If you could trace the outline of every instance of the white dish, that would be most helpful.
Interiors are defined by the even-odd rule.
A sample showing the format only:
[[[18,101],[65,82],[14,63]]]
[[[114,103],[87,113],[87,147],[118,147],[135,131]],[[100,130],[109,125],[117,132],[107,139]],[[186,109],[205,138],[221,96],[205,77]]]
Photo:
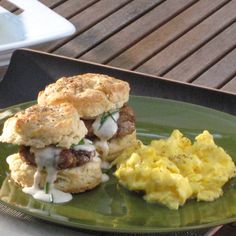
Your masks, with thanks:
[[[71,35],[75,32],[75,27],[70,22],[59,15],[38,1],[36,0],[8,0],[24,11],[20,15],[15,15],[7,10],[0,6],[0,66],[8,64],[11,54],[15,49],[24,47],[28,47],[58,39]]]

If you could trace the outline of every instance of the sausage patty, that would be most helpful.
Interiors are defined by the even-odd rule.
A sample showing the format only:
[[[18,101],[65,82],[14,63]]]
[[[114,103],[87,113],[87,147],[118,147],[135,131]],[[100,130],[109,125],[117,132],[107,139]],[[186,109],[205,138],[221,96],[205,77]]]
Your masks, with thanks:
[[[125,106],[122,107],[119,112],[119,118],[117,122],[118,128],[117,132],[112,138],[124,137],[125,136],[134,132],[135,130],[135,117],[133,109],[130,107],[125,105]],[[88,130],[88,132],[86,136],[86,138],[88,138],[92,140],[96,138],[96,137],[94,134],[92,125],[95,120],[85,120],[81,119],[84,121],[85,125]]]
[[[76,167],[80,166],[88,162],[96,155],[96,151],[91,151],[91,152],[84,150],[79,150],[77,151],[73,149],[61,149],[58,160],[57,161],[56,169],[61,170],[59,169],[64,169]],[[27,163],[27,164],[36,166],[35,157],[34,153],[30,152],[30,147],[26,146],[20,146],[19,148],[19,152],[21,159]]]

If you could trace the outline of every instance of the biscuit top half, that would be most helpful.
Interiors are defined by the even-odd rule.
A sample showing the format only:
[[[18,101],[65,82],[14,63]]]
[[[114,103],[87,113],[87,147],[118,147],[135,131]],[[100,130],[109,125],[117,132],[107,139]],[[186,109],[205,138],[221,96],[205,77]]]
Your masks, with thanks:
[[[130,88],[128,83],[124,81],[116,79],[107,75],[87,73],[88,74],[79,75],[71,77],[63,77],[58,80],[54,83],[47,86],[44,91],[41,91],[38,96],[38,103],[42,105],[55,104],[59,104],[63,102],[69,102],[75,107],[82,118],[93,118],[101,114],[110,110],[120,108],[128,101]]]
[[[61,104],[53,106],[47,106],[35,105],[17,113],[12,117],[6,120],[4,124],[3,131],[2,135],[0,137],[0,141],[3,142],[15,144],[20,145],[30,146],[38,148],[43,148],[49,145],[55,145],[59,147],[69,148],[72,144],[76,144],[86,135],[87,131],[86,127],[82,121],[80,121],[79,116],[75,108],[70,104],[63,103],[65,104]]]

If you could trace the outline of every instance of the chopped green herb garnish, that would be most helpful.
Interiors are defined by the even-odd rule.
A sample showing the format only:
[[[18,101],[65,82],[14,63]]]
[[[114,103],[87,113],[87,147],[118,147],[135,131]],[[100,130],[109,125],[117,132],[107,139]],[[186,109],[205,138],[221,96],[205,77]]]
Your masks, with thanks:
[[[81,145],[85,144],[84,138],[83,140],[82,138],[78,144]]]
[[[85,144],[84,138],[83,140],[82,138],[78,144],[72,144],[70,148],[73,149],[74,149],[74,147],[78,146],[76,145],[81,145]]]
[[[114,119],[113,114],[117,112],[110,113],[108,110],[109,117],[110,116],[115,123],[116,123],[118,122]]]
[[[49,193],[50,183],[48,182],[46,182],[44,186],[44,191],[47,195]]]
[[[52,192],[50,195],[50,203],[53,203],[54,202],[54,198]]]
[[[104,112],[102,115],[100,122],[100,125],[98,129],[99,131],[103,125],[108,118],[111,117],[116,124],[118,122],[114,119],[113,115],[119,111],[119,109],[116,110],[112,112],[108,111],[109,112]]]
[[[101,118],[100,121],[100,125],[98,129],[99,131],[106,120],[107,118],[106,113],[103,113]]]

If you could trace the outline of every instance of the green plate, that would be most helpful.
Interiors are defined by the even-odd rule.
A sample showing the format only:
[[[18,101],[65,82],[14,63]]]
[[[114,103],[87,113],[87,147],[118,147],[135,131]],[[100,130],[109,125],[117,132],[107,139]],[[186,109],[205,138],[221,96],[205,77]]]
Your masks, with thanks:
[[[20,188],[13,183],[8,181],[9,177],[8,168],[5,159],[8,155],[17,151],[17,147],[5,144],[0,144],[0,187],[0,198],[3,203],[21,212],[46,220],[69,226],[92,230],[115,232],[168,232],[203,228],[236,221],[236,179],[233,179],[224,186],[224,195],[220,198],[213,202],[198,202],[191,200],[178,210],[170,210],[163,206],[156,204],[146,203],[141,196],[136,193],[130,192],[119,185],[110,171],[111,180],[94,189],[94,190],[74,196],[73,200],[66,204],[50,204],[35,200],[30,196],[22,192]],[[203,107],[185,103],[162,99],[143,97],[137,97],[133,96],[130,100],[130,104],[135,110],[137,118],[137,129],[139,138],[147,144],[151,139],[169,136],[173,129],[177,128],[191,139],[205,129],[207,129],[214,135],[216,143],[224,148],[232,157],[236,162],[236,117],[231,115]],[[12,107],[0,113],[0,121],[1,129],[4,120],[7,116],[15,112],[28,106],[33,103],[28,103]]]

